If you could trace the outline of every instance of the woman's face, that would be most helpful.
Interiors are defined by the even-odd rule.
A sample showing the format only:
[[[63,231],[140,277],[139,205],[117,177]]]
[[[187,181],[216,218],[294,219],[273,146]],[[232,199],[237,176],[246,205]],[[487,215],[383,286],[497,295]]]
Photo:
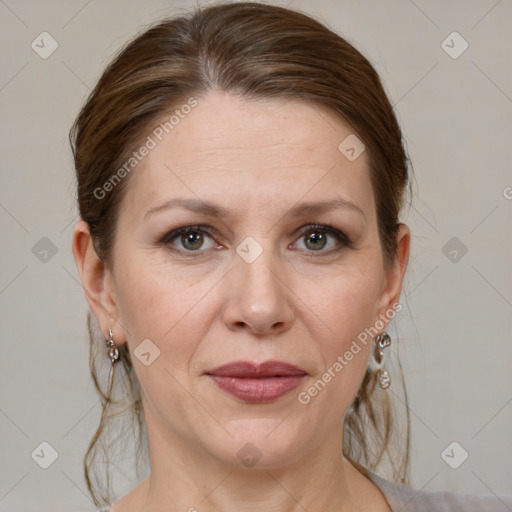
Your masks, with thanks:
[[[358,390],[368,362],[372,338],[362,343],[364,329],[385,326],[399,295],[407,258],[407,235],[401,241],[402,260],[386,271],[379,241],[375,206],[369,174],[367,153],[340,152],[339,144],[355,132],[326,110],[300,101],[279,100],[250,102],[228,94],[212,93],[197,99],[197,105],[161,140],[149,133],[156,144],[133,171],[120,210],[113,253],[112,274],[108,270],[103,304],[118,321],[115,325],[101,310],[97,313],[104,332],[112,325],[117,343],[127,340],[142,391],[152,456],[164,445],[184,454],[207,455],[229,464],[247,465],[247,455],[264,468],[297,460],[329,439],[341,443],[343,416]],[[257,364],[271,360],[298,366],[303,376],[260,380],[216,379],[207,374],[226,364],[243,361]],[[224,390],[216,381],[231,382],[243,389],[237,395]],[[173,235],[175,229],[194,226],[189,233]],[[283,382],[297,387],[279,395]]]

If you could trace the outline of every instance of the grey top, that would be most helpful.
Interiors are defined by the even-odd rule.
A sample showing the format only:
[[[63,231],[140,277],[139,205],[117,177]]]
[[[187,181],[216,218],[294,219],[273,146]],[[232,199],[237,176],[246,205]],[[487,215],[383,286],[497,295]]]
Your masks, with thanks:
[[[367,476],[380,488],[393,512],[512,512],[512,494],[496,496],[491,494],[483,495],[474,495],[443,491],[418,491],[394,484],[369,471]]]
[[[418,491],[392,483],[365,469],[364,473],[380,488],[393,512],[512,512],[512,494],[496,496],[491,494],[485,495],[474,495],[457,493],[446,491]],[[97,512],[109,512],[109,507],[102,508]]]

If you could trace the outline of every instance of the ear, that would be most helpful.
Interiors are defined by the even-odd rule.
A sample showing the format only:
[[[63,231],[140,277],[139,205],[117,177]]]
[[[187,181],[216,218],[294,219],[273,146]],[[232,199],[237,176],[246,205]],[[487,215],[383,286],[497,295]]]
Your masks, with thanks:
[[[119,322],[119,318],[112,273],[105,263],[100,260],[93,245],[88,223],[82,220],[75,225],[72,244],[72,250],[88,304],[97,320],[104,335],[108,336],[110,327],[113,333],[113,338],[118,345],[125,340],[125,334]]]
[[[386,276],[385,283],[382,290],[379,301],[378,308],[379,319],[383,321],[387,326],[390,320],[395,315],[390,315],[390,312],[395,311],[399,303],[403,280],[408,264],[410,249],[410,229],[404,224],[400,224],[397,236],[397,252],[392,266],[386,270]]]

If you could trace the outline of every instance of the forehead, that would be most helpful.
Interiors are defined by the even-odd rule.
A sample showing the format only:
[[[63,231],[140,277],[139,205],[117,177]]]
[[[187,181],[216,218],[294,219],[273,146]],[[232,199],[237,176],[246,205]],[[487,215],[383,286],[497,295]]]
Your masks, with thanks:
[[[261,207],[265,200],[269,203],[281,202],[285,197],[297,201],[308,192],[308,199],[317,199],[330,191],[332,197],[339,188],[350,199],[363,205],[372,199],[368,168],[368,157],[364,151],[351,162],[338,147],[346,140],[352,141],[356,134],[351,126],[326,108],[306,101],[293,99],[266,99],[250,100],[224,93],[212,92],[196,99],[197,105],[191,109],[185,109],[169,123],[172,113],[163,115],[144,136],[152,139],[154,146],[133,171],[125,200],[131,212],[174,196],[195,196],[206,199],[208,195],[222,196],[227,203],[239,200],[242,206],[257,201]]]

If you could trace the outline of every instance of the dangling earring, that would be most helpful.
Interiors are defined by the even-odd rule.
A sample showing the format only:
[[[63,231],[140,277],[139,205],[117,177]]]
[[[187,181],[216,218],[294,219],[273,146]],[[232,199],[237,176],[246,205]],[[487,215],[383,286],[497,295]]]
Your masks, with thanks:
[[[384,350],[391,345],[391,339],[388,333],[384,332],[377,335],[374,340],[375,344],[373,355],[373,357],[377,371],[377,378],[379,385],[381,389],[385,390],[389,388],[391,383],[391,378],[389,373],[384,366],[384,357],[385,355]]]
[[[119,359],[119,350],[117,344],[114,342],[113,337],[112,329],[110,327],[109,332],[109,337],[106,341],[106,345],[109,350],[108,349],[108,354],[110,358],[111,359],[112,365]]]
[[[107,392],[108,400],[110,402],[113,383],[113,379],[114,365],[118,361],[120,356],[119,349],[116,343],[114,342],[113,337],[112,329],[110,327],[109,332],[109,337],[106,341],[106,345],[108,349],[108,355],[111,361],[109,372],[108,383],[108,390]]]

